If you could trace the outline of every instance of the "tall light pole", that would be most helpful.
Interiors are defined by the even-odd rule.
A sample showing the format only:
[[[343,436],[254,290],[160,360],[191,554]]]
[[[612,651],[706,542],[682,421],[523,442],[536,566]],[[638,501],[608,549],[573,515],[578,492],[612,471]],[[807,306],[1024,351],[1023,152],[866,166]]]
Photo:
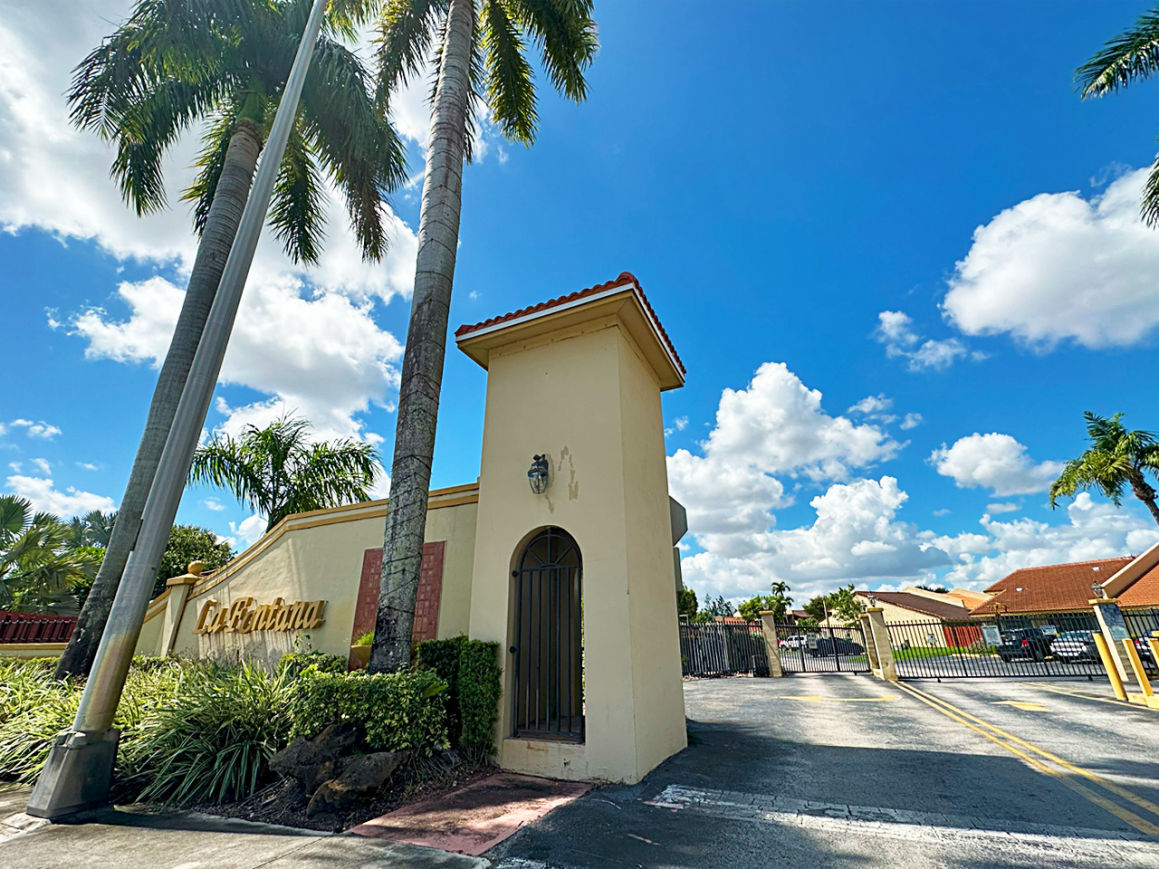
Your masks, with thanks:
[[[275,119],[186,382],[144,511],[139,534],[121,581],[71,729],[58,735],[26,809],[33,816],[57,819],[108,801],[119,731],[111,727],[142,624],[154,578],[170,532],[215,387],[298,104],[327,1],[315,0],[293,63]]]

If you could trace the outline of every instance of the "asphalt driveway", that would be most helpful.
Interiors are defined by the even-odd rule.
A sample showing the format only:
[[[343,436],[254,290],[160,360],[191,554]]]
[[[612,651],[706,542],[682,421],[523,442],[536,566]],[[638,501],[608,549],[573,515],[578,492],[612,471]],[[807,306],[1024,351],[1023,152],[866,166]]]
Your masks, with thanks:
[[[688,682],[685,693],[691,746],[635,786],[604,787],[528,827],[487,855],[503,869],[540,867],[989,866],[1159,866],[1159,719],[1154,712],[1115,705],[1099,682],[976,680],[891,686],[866,676],[799,675],[780,679],[729,679]]]

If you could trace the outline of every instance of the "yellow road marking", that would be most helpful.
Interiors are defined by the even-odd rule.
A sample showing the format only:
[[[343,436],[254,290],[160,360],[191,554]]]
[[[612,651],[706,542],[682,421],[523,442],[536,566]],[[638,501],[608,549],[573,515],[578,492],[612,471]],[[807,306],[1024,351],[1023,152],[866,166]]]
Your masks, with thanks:
[[[1043,712],[1048,711],[1047,707],[1037,703],[1032,702],[1007,700],[1008,701],[996,701],[991,705],[1007,705],[1025,711]]]
[[[1005,750],[1019,757],[1039,772],[1057,779],[1066,786],[1140,831],[1151,836],[1159,836],[1159,827],[1147,820],[1101,796],[1088,788],[1044,764],[1038,759],[1020,750],[1012,745],[966,720],[962,715],[955,714],[942,707],[938,698],[929,699],[920,692],[907,685],[899,684],[900,688],[907,691],[912,696],[949,718],[976,732]]]
[[[782,695],[777,699],[786,700],[796,700],[810,702],[875,702],[894,701],[899,699],[897,695],[879,696],[859,698],[830,697],[815,695]]]
[[[1048,768],[1038,760],[1014,747],[1021,746],[1072,773],[1085,778],[1112,792],[1159,818],[1159,806],[1105,778],[1075,765],[1052,753],[1001,729],[935,696],[905,684],[898,686],[916,698],[962,724],[979,733],[1007,750],[1025,759],[1037,768],[1059,779],[1065,784],[1141,831],[1153,836],[1159,835],[1159,827],[1110,801],[1106,800],[1083,786]],[[970,721],[976,722],[980,727],[973,725]]]
[[[1125,705],[1123,701],[1118,700],[1077,691],[1071,691],[1055,686],[1039,684],[1034,687],[1072,697],[1107,703],[1121,707]]]

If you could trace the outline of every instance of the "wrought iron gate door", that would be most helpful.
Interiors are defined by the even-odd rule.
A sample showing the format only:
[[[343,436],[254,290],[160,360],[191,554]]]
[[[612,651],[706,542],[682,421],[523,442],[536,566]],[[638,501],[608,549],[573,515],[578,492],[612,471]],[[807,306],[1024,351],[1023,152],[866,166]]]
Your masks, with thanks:
[[[560,528],[550,527],[536,535],[525,547],[513,575],[515,602],[515,619],[511,652],[514,667],[513,716],[513,735],[582,741],[584,733],[583,698],[583,648],[581,579],[582,565],[579,549],[573,538]]]

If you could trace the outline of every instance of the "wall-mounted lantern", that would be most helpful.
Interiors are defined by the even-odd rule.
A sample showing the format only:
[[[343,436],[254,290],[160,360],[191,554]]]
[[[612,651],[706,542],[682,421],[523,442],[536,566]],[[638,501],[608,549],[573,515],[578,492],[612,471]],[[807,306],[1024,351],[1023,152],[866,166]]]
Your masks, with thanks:
[[[1091,583],[1091,589],[1095,599],[1104,599],[1107,597],[1105,589],[1098,581]]]
[[[534,455],[532,463],[527,473],[530,487],[533,493],[537,494],[541,494],[546,490],[549,480],[549,465],[547,460],[546,453],[541,455]]]
[[[869,602],[869,607],[875,607],[877,602],[876,596],[871,592],[869,592],[865,595]]]

